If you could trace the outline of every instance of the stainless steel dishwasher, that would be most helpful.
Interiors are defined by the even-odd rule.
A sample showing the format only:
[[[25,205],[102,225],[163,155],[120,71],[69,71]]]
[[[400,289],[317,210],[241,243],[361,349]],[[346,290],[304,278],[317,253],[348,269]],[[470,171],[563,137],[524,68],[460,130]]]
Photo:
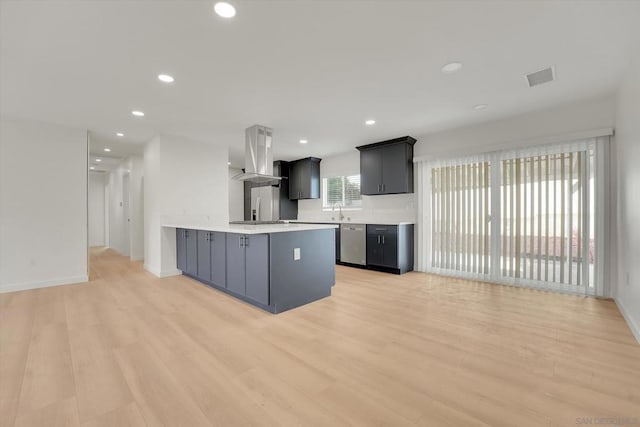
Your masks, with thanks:
[[[366,264],[366,224],[340,224],[340,262],[362,265]]]

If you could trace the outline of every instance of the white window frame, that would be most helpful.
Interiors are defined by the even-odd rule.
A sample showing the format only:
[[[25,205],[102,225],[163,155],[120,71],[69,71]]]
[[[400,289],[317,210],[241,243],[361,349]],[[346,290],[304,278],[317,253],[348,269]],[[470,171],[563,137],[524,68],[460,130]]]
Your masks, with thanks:
[[[360,206],[346,206],[345,182],[348,177],[356,176],[360,176],[360,174],[344,174],[340,175],[336,175],[326,176],[322,178],[322,211],[333,211],[335,206],[331,205],[332,206],[327,205],[328,193],[328,180],[334,178],[342,178],[342,201],[335,203],[340,203],[343,211],[355,211],[362,210],[362,194],[360,194]]]

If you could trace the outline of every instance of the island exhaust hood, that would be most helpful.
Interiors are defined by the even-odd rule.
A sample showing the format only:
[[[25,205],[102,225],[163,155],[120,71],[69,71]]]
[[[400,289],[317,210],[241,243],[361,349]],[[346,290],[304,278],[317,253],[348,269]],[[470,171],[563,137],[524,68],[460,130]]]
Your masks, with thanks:
[[[243,173],[233,176],[233,179],[258,183],[266,183],[271,182],[274,184],[278,183],[282,178],[273,175],[272,133],[272,129],[261,125],[255,125],[245,129],[245,170]]]

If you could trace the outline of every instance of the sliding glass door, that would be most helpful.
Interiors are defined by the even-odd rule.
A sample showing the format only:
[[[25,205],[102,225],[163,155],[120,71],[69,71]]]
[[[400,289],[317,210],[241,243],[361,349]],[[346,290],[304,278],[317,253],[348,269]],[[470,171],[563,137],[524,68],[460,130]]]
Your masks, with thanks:
[[[595,294],[596,230],[595,139],[567,144],[526,150],[498,152],[475,158],[463,158],[434,162],[426,162],[418,170],[425,189],[420,198],[423,219],[419,238],[420,270],[475,279],[587,294]]]

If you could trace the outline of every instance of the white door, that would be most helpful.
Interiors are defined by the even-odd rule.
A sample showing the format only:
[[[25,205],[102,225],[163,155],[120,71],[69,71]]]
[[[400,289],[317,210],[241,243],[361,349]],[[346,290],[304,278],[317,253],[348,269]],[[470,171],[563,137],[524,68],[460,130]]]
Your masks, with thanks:
[[[130,225],[130,175],[126,173],[123,177],[123,223],[124,227],[123,240],[123,247],[124,255],[129,256],[130,254],[130,244],[131,240]]]

